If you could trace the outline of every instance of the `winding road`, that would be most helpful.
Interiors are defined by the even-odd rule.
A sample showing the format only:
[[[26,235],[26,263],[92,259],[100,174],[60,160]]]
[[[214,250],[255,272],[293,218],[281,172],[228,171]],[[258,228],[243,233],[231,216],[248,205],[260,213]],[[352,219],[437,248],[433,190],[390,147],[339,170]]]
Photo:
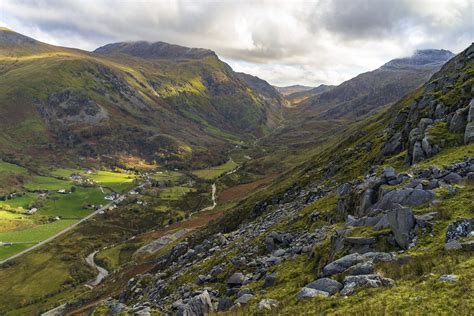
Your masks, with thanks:
[[[124,194],[117,199],[107,204],[101,208],[88,215],[77,222],[69,226],[63,230],[48,238],[38,243],[33,246],[18,253],[2,261],[0,261],[0,265],[23,255],[38,248],[47,243],[66,233],[70,231],[80,224],[84,222],[103,211],[107,210],[111,206],[114,204],[118,204],[124,200],[127,194]],[[129,192],[139,189],[145,186],[145,183],[144,183],[130,191]]]
[[[94,260],[95,255],[98,253],[98,249],[87,256],[85,260],[87,264],[98,271],[96,278],[88,282],[88,284],[92,286],[96,286],[101,283],[101,282],[104,278],[108,276],[108,271],[104,268],[97,265],[96,264]]]

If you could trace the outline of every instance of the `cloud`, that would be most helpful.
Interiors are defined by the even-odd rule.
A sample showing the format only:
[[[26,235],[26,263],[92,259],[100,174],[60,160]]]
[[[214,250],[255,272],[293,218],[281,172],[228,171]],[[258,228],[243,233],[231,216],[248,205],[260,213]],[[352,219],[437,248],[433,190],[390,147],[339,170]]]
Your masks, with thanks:
[[[251,73],[279,85],[298,83],[313,85],[323,83],[336,84],[361,72],[374,69],[390,59],[406,55],[418,48],[443,48],[458,52],[471,43],[474,33],[472,0],[318,0],[313,1],[249,0],[207,0],[201,1],[179,0],[101,0],[87,1],[65,0],[1,0],[0,5],[0,23],[24,34],[49,43],[91,50],[111,42],[136,40],[163,41],[186,46],[210,48],[237,70]]]

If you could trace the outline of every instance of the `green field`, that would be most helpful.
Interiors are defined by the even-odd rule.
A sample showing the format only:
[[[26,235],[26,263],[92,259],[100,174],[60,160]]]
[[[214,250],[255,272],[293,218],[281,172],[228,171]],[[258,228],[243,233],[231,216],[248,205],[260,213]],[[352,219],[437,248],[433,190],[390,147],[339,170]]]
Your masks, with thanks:
[[[37,214],[45,216],[59,216],[62,218],[81,218],[86,216],[91,213],[91,210],[84,207],[86,203],[96,205],[105,204],[104,195],[99,188],[92,187],[90,188],[82,188],[78,187],[74,193],[68,194],[64,194],[56,193],[50,196],[46,204],[40,208]]]
[[[0,246],[0,260],[3,260],[11,256],[28,248],[33,244],[14,244],[10,246]]]
[[[35,201],[38,196],[37,194],[28,192],[23,195],[4,201],[0,201],[0,210],[2,207],[15,209],[20,208],[27,209],[32,202]]]
[[[68,169],[60,168],[52,171],[50,174],[56,177],[67,178],[68,178],[73,174],[79,174],[83,173],[83,171],[78,169]]]
[[[193,188],[178,186],[173,186],[175,187],[171,187],[163,189],[160,193],[160,198],[163,200],[167,200],[169,201],[174,200],[178,200],[187,193],[195,191],[195,189]]]
[[[120,192],[129,189],[133,186],[133,181],[138,177],[133,174],[123,173],[108,171],[98,171],[91,174],[86,174],[84,175],[101,185],[108,188],[112,189],[113,191]]]
[[[183,177],[183,174],[178,172],[172,171],[161,171],[151,175],[151,177],[152,179],[158,181],[170,181],[174,182],[178,180]]]
[[[5,232],[0,232],[0,241],[5,242],[22,242],[30,243],[39,242],[57,233],[78,221],[74,220],[60,220],[50,223],[36,226],[30,229],[17,231]]]
[[[70,181],[66,181],[50,177],[42,176],[35,176],[28,182],[24,185],[25,188],[29,190],[35,191],[36,190],[55,190],[64,189],[69,190],[72,184]]]
[[[230,160],[224,164],[206,169],[196,170],[192,172],[194,175],[202,179],[207,180],[212,180],[226,173],[231,171],[236,168],[238,164],[232,160]]]

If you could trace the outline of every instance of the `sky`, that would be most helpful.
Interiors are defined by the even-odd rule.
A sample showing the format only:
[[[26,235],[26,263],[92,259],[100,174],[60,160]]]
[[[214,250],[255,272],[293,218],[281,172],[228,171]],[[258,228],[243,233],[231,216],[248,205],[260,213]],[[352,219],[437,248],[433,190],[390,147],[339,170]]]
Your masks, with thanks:
[[[0,25],[47,43],[90,50],[112,42],[143,40],[152,41],[163,41],[190,47],[199,47],[212,49],[235,70],[255,75],[275,85],[282,86],[296,84],[315,86],[322,84],[338,84],[360,73],[375,69],[391,59],[411,55],[416,49],[431,48],[444,48],[458,54],[474,41],[474,0],[321,0],[309,1],[289,0],[285,1],[275,0],[212,0],[53,0],[0,0]]]

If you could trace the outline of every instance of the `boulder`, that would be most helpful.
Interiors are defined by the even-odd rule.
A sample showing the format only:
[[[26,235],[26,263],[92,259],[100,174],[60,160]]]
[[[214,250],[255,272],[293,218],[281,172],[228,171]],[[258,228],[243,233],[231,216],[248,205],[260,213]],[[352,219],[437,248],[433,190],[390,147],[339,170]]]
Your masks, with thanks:
[[[425,155],[423,149],[422,150],[422,145],[420,141],[416,141],[414,144],[412,154],[412,164],[414,164],[425,159]]]
[[[411,232],[415,225],[415,219],[412,210],[409,208],[398,208],[393,210],[392,210],[387,213],[387,219],[390,227],[394,235],[396,241],[399,246],[403,249],[407,249],[410,243],[411,239]]]
[[[454,184],[459,183],[462,179],[462,178],[459,174],[455,172],[452,172],[447,175],[443,177],[443,180],[448,183],[450,184]]]
[[[349,284],[353,289],[363,287],[370,287],[375,288],[385,286],[392,286],[394,282],[392,279],[386,278],[381,276],[377,274],[369,274],[367,275],[352,275],[345,277],[344,282],[345,286]],[[344,292],[345,293],[347,292],[347,288]],[[344,296],[348,294],[343,294]],[[342,294],[342,290],[341,293]]]
[[[237,294],[236,297],[239,298],[244,295],[246,294],[250,294],[252,295],[254,294],[252,290],[247,288],[243,288],[245,289],[240,289]]]
[[[232,274],[227,281],[227,283],[229,287],[242,286],[243,282],[244,284],[245,279],[244,275],[241,273],[237,272],[237,273]]]
[[[218,303],[217,310],[218,311],[225,311],[229,309],[229,308],[233,306],[233,301],[231,299],[227,298],[221,298]]]
[[[262,299],[257,305],[257,309],[260,310],[266,310],[268,311],[278,307],[279,303],[277,300],[271,299]]]
[[[343,272],[349,268],[350,267],[356,264],[364,261],[363,257],[357,253],[353,253],[340,258],[326,265],[323,269],[323,274],[324,276],[328,276]]]
[[[465,130],[467,115],[467,109],[458,109],[454,114],[451,120],[449,125],[449,129],[451,132],[458,133],[462,132]]]
[[[401,133],[395,133],[385,144],[381,151],[382,155],[386,156],[391,154],[396,153],[402,150]]]
[[[466,144],[470,143],[474,141],[474,99],[471,99],[469,106],[468,116],[467,118],[467,122],[464,133],[464,143]]]
[[[346,237],[345,240],[345,242],[350,244],[357,245],[369,245],[374,243],[378,240],[374,237]]]
[[[307,286],[304,287],[318,290],[329,293],[329,295],[333,295],[339,292],[343,287],[343,285],[339,282],[335,280],[328,278],[320,278],[306,285]]]
[[[204,292],[191,298],[187,304],[183,304],[178,307],[177,315],[183,316],[205,315],[214,311],[210,296],[206,289]]]
[[[313,297],[319,296],[324,297],[328,297],[329,295],[329,293],[311,288],[303,287],[301,291],[298,294],[298,299],[315,298]]]
[[[405,206],[416,206],[424,204],[429,202],[433,200],[436,196],[434,192],[429,190],[425,190],[417,188],[402,188],[404,189],[393,190],[385,194],[374,206],[379,209],[388,210],[392,209],[398,204]]]
[[[274,272],[265,277],[265,281],[263,287],[265,288],[273,286],[276,283],[277,279],[277,274],[278,273]]]
[[[447,228],[445,241],[448,242],[452,240],[457,239],[461,237],[465,237],[469,236],[473,231],[474,233],[474,218],[470,218],[472,219],[466,219],[457,221],[450,224]]]
[[[374,270],[374,265],[372,262],[368,261],[369,262],[365,262],[357,264],[351,267],[347,270],[348,275],[359,275],[372,274]]]
[[[234,301],[235,304],[239,304],[244,305],[248,303],[254,296],[255,295],[249,294],[245,294],[241,296]]]

